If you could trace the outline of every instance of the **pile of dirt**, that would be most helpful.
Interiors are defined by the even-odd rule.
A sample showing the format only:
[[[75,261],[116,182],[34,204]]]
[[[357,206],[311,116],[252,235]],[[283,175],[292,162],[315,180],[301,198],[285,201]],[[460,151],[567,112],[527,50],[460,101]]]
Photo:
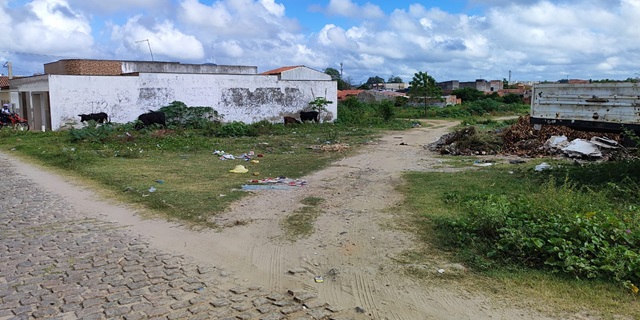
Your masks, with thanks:
[[[540,130],[535,130],[530,122],[529,115],[518,118],[517,123],[503,130],[483,131],[478,130],[474,127],[467,127],[443,136],[437,141],[427,146],[430,150],[449,155],[493,155],[497,154],[514,155],[526,157],[542,157],[555,155],[557,151],[545,147],[545,143],[551,136],[566,136],[568,140],[581,139],[589,140],[593,137],[605,137],[621,144],[623,138],[621,134],[581,131],[563,126],[542,125]]]

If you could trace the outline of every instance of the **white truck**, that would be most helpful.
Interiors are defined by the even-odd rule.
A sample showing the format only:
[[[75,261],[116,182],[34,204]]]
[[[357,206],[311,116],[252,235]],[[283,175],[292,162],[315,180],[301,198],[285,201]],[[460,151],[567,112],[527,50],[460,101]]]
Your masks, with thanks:
[[[533,88],[531,104],[531,122],[537,130],[540,124],[553,125],[562,125],[581,130],[608,132],[620,132],[626,129],[640,133],[640,83],[618,82],[614,83],[564,84],[555,83],[551,84],[536,84]]]

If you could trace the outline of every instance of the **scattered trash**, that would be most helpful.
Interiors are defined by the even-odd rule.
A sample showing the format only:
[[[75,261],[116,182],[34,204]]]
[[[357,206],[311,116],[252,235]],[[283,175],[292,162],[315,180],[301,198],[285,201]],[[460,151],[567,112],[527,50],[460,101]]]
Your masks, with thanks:
[[[285,184],[291,186],[303,186],[307,184],[305,180],[287,178],[283,176],[276,178],[266,178],[258,180],[250,180],[249,183],[272,184]]]
[[[332,151],[341,152],[346,150],[350,148],[351,147],[347,144],[327,144],[323,145],[312,145],[306,148],[310,149],[324,151]]]
[[[592,143],[600,147],[607,149],[615,149],[620,148],[620,146],[618,142],[614,140],[606,138],[607,137],[592,137],[590,141]]]
[[[286,190],[290,189],[291,185],[242,185],[241,189],[244,191],[250,191],[269,190]]]
[[[409,145],[404,142],[402,142],[398,145],[406,145],[404,146]]]
[[[438,273],[441,274],[445,273],[445,270],[443,269],[438,269]]]
[[[156,191],[156,188],[154,187],[150,187],[148,191],[148,192],[152,193]]]
[[[551,165],[550,165],[545,162],[544,162],[540,164],[535,166],[535,171],[540,171],[547,170],[551,168]]]
[[[246,173],[250,170],[246,169],[243,165],[236,165],[234,169],[230,170],[229,171],[229,172],[234,173]]]
[[[562,151],[570,157],[602,157],[602,154],[599,149],[597,145],[593,143],[583,139],[575,139],[569,143],[566,147],[562,148]]]
[[[156,180],[154,181],[160,184],[163,184],[164,182],[164,180]]]
[[[519,159],[513,159],[515,160],[510,160],[509,163],[512,164],[518,164],[525,163],[526,161]]]
[[[355,308],[355,311],[358,313],[364,313],[366,312],[365,309],[362,308],[358,306]]]
[[[255,176],[257,176],[261,174],[258,172],[255,172],[251,173]]]
[[[259,162],[259,160],[252,160],[249,162],[256,164],[260,163]]]
[[[315,282],[318,283],[322,283],[324,282],[324,278],[321,276],[315,276],[314,279]]]
[[[479,160],[475,160],[473,164],[475,166],[482,167],[486,167],[494,165],[494,163],[492,162],[483,161]]]
[[[262,154],[258,154],[257,157],[264,157],[264,155]]]
[[[563,136],[552,136],[548,139],[547,140],[544,145],[545,148],[561,148],[566,146],[569,142],[568,143],[568,139],[566,136],[562,135]]]

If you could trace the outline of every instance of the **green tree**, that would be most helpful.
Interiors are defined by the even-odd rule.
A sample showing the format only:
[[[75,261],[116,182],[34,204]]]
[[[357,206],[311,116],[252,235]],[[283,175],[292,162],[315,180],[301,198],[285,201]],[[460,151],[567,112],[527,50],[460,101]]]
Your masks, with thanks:
[[[452,94],[459,98],[464,102],[471,102],[483,99],[485,98],[485,94],[481,91],[478,90],[474,88],[466,87],[467,88],[463,88],[457,89],[452,91]]]
[[[397,76],[395,76],[391,75],[387,82],[388,83],[402,83],[403,81],[401,77]]]
[[[376,84],[383,83],[385,83],[384,79],[378,76],[374,76],[376,77],[369,77],[366,83],[366,84],[370,86],[370,87]]]
[[[337,86],[338,90],[346,90],[350,88],[350,87],[349,83],[348,83],[342,79],[342,77],[340,73],[337,69],[329,67],[324,70],[324,73],[330,75],[332,79],[332,80],[337,81]]]
[[[440,98],[442,95],[442,89],[438,87],[436,82],[434,78],[425,72],[419,72],[414,74],[412,81],[410,82],[409,95],[414,99],[422,99],[424,104],[425,114],[426,116],[427,108],[427,103],[430,98]]]

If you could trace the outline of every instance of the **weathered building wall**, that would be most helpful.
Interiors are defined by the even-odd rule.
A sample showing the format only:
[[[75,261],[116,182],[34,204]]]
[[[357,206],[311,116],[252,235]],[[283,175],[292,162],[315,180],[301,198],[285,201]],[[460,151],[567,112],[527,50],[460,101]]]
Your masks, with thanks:
[[[311,69],[307,67],[299,67],[284,71],[281,74],[281,80],[311,80],[330,81],[332,80],[331,76],[327,74]]]
[[[209,64],[186,64],[166,62],[127,61],[122,61],[122,73],[132,73],[136,72],[143,73],[185,73],[200,74],[204,73],[209,74],[234,74],[253,75],[257,74],[257,67],[253,66],[232,66]]]
[[[334,121],[337,115],[337,86],[335,81],[278,81],[277,76],[249,75],[143,73],[138,76],[67,76],[51,75],[49,80],[52,129],[57,130],[70,120],[80,121],[77,114],[103,112],[108,113],[112,121],[121,123],[134,121],[139,114],[165,106],[174,101],[181,101],[190,106],[209,106],[224,115],[224,121],[240,121],[251,123],[266,119],[273,122],[282,122],[282,115],[293,115],[308,107],[308,103],[316,96],[322,96],[335,103],[327,106],[328,111],[324,115],[324,121]]]

